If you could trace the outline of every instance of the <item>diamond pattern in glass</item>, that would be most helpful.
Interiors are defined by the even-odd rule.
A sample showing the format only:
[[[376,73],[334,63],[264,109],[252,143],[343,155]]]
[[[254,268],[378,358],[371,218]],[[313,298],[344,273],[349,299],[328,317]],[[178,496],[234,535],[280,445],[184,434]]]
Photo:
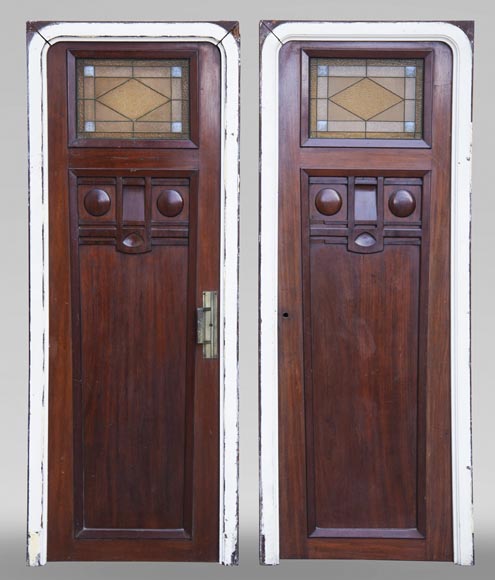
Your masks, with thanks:
[[[310,137],[317,138],[406,139],[422,139],[423,93],[423,74],[424,62],[420,59],[394,59],[310,58]]]
[[[185,59],[164,60],[94,59],[79,59],[76,64],[77,84],[77,134],[79,138],[130,139],[188,139],[190,135],[189,130],[189,61]]]
[[[148,87],[143,83],[134,79],[132,79],[117,87],[109,91],[99,98],[98,101],[118,113],[132,120],[136,120],[169,101],[169,98]]]

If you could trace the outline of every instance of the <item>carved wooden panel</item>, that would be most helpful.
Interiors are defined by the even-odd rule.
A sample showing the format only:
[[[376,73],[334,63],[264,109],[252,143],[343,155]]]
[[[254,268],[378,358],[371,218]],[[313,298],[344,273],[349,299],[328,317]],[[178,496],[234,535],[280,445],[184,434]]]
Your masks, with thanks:
[[[418,471],[418,453],[423,453],[417,427],[424,419],[424,410],[418,406],[423,396],[418,379],[420,323],[420,301],[422,216],[420,212],[423,182],[421,177],[399,178],[379,176],[306,176],[308,186],[303,189],[302,207],[308,209],[307,218],[303,218],[303,235],[308,237],[303,263],[305,275],[305,356],[307,368],[305,381],[308,511],[308,536],[314,538],[421,538],[425,534],[418,515],[424,510],[424,500],[417,493],[424,485],[424,474]],[[322,206],[322,199],[334,200],[338,197],[340,204]],[[328,215],[328,208],[335,210],[333,215]]]
[[[79,224],[78,233],[82,244],[110,244],[116,246],[117,251],[136,254],[151,251],[153,245],[174,245],[187,244],[189,228],[189,194],[191,182],[196,183],[196,178],[194,174],[184,177],[165,177],[146,175],[135,177],[136,172],[111,177],[107,174],[99,176],[87,176],[88,173],[80,170],[72,175],[73,188],[77,188]]]
[[[349,251],[359,253],[373,253],[383,251],[384,244],[419,244],[421,237],[421,200],[422,178],[395,178],[350,176],[348,177],[312,177],[309,182],[310,198],[310,230],[312,241],[328,244],[337,244],[346,243]]]
[[[181,176],[167,176],[166,172],[92,171],[78,170],[71,173],[71,201],[78,211],[72,225],[72,260],[75,312],[73,328],[75,385],[77,395],[75,444],[77,450],[75,464],[75,531],[78,538],[189,538],[192,532],[190,507],[192,486],[191,441],[193,427],[189,409],[192,404],[194,373],[189,371],[195,347],[191,331],[196,301],[187,289],[195,282],[196,248],[189,245],[189,224],[196,225],[196,177],[194,173]]]

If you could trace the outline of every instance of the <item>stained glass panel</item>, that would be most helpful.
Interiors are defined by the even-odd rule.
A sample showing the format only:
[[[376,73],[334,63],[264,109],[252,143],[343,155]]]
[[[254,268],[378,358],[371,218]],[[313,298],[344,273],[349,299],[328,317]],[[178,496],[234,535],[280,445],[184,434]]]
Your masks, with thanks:
[[[403,139],[421,139],[423,135],[423,91],[424,61],[420,59],[392,59],[310,58],[310,138]]]
[[[138,60],[78,59],[76,67],[77,85],[77,134],[79,138],[91,139],[95,138],[116,139],[188,139],[190,134],[189,119],[189,63],[188,59],[164,60]]]

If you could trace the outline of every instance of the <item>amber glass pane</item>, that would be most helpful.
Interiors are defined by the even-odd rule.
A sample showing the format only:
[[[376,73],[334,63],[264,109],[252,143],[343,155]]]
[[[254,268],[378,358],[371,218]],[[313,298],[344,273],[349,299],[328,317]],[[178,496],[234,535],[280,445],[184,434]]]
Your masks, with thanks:
[[[78,59],[76,67],[77,83],[77,134],[79,138],[130,139],[188,139],[190,134],[189,129],[189,63],[188,59],[172,60],[134,60]]]
[[[311,58],[310,63],[310,137],[318,138],[405,139],[421,139],[423,134],[423,77],[424,61],[419,59],[341,59]]]

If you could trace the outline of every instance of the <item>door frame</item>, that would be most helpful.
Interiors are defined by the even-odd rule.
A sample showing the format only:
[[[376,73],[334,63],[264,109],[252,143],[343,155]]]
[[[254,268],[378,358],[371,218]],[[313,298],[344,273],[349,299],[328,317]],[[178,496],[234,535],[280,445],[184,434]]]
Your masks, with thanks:
[[[452,193],[451,200],[451,360],[452,492],[454,564],[472,565],[474,561],[473,526],[471,396],[470,259],[471,189],[473,22],[284,22],[262,21],[260,25],[261,74],[260,253],[259,350],[260,418],[260,560],[263,565],[279,564],[278,372],[278,169],[279,53],[282,46],[289,41],[428,41],[443,42],[451,48],[453,57],[452,144],[451,161]]]
[[[238,560],[238,323],[239,167],[239,32],[237,22],[27,22],[29,189],[29,301],[30,311],[29,330],[30,336],[29,383],[27,563],[31,566],[45,565],[47,559],[48,437],[48,393],[49,281],[48,208],[50,193],[48,189],[47,102],[47,51],[54,43],[65,41],[200,42],[208,42],[218,47],[221,57],[221,123],[221,214],[219,334],[220,443],[219,528],[219,563],[226,565],[236,565]]]

